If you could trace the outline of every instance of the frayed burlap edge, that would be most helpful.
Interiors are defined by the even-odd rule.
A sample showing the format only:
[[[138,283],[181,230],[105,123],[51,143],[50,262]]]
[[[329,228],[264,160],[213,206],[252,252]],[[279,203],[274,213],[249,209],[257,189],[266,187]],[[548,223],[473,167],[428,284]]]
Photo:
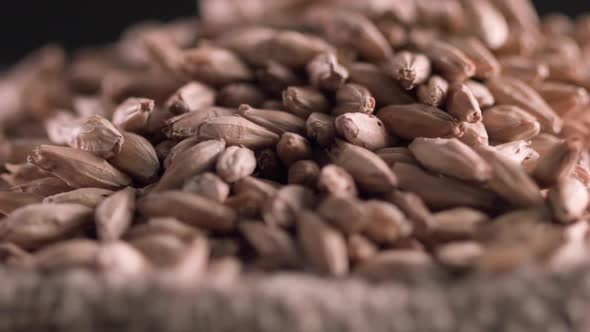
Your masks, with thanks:
[[[298,275],[277,275],[269,277],[250,277],[228,281],[204,280],[193,288],[180,290],[152,280],[134,280],[130,285],[82,271],[73,271],[47,276],[26,272],[0,270],[0,332],[15,332],[24,331],[105,332],[134,331],[197,332],[336,332],[425,331],[432,332],[541,331],[590,332],[590,263],[582,267],[566,272],[547,274],[531,267],[515,274],[493,277],[473,277],[459,281],[453,278],[418,275],[384,284],[369,284],[359,280],[341,281]]]

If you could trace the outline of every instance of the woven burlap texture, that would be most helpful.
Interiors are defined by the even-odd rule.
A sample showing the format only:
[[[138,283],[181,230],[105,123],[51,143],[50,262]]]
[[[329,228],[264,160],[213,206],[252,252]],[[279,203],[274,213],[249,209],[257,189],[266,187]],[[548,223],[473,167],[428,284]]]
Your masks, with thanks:
[[[228,281],[204,280],[190,289],[178,289],[153,280],[134,280],[132,284],[118,282],[83,271],[73,271],[46,276],[25,272],[0,270],[0,332],[15,332],[25,331],[104,332],[135,331],[197,332],[378,332],[382,331],[401,332],[485,332],[489,331],[516,332],[538,331],[565,332],[590,332],[590,263],[584,267],[563,273],[546,274],[535,268],[527,268],[515,274],[493,277],[473,277],[459,280],[445,276],[432,277],[418,274],[381,284],[371,284],[358,280],[343,281],[288,274],[265,277],[250,277]]]

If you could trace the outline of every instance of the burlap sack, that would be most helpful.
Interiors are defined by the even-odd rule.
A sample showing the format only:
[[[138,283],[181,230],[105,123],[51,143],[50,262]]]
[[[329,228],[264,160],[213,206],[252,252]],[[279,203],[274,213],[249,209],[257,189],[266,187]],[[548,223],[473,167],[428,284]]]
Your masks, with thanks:
[[[370,284],[359,280],[341,281],[298,275],[282,275],[225,280],[205,280],[188,289],[180,289],[152,280],[134,280],[131,284],[118,282],[83,271],[74,271],[48,276],[43,276],[26,272],[0,270],[0,331],[13,332],[29,331],[100,332],[138,331],[197,332],[377,332],[383,331],[400,332],[485,332],[490,331],[515,332],[519,331],[584,332],[590,331],[590,263],[574,270],[548,273],[534,268],[527,268],[512,274],[493,277],[471,277],[458,280],[454,277],[422,274],[407,275],[385,284]]]

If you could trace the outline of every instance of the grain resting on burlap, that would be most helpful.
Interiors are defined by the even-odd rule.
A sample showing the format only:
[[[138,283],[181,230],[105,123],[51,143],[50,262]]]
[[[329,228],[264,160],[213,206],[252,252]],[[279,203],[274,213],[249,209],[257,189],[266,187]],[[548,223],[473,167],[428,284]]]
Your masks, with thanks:
[[[590,15],[573,19],[556,14],[539,19],[530,0],[247,0],[202,0],[200,17],[164,23],[144,23],[129,28],[115,44],[76,51],[70,57],[61,47],[49,44],[0,75],[0,229],[1,327],[8,331],[358,331],[587,331],[590,181]]]

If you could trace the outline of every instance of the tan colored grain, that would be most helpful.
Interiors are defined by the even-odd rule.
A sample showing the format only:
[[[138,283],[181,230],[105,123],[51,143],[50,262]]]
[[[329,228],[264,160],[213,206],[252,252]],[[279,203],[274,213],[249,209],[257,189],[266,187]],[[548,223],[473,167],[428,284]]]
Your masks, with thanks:
[[[323,37],[327,40],[337,45],[349,46],[356,50],[365,58],[375,61],[382,61],[391,55],[392,51],[386,40],[376,26],[367,18],[358,12],[327,6],[315,6],[308,10],[304,15],[304,21],[314,29],[318,30]]]
[[[445,208],[463,206],[467,206],[484,209],[490,209],[495,205],[494,202],[496,198],[493,193],[474,184],[469,183],[444,177],[440,177],[425,171],[418,167],[409,164],[397,163],[393,169],[398,176],[400,188],[413,192],[422,198],[429,207],[436,208]]]
[[[468,29],[486,44],[486,46],[493,50],[497,49],[505,44],[509,35],[509,28],[508,23],[500,11],[488,0],[474,0],[462,2],[465,10],[465,16],[468,21]]]
[[[269,110],[255,109],[247,105],[241,105],[238,110],[239,115],[262,127],[279,135],[280,135],[286,132],[303,133],[305,129],[305,121],[297,116],[287,112],[275,110]]]
[[[376,102],[367,88],[358,84],[351,83],[340,86],[336,92],[336,104],[331,113],[336,116],[342,115],[348,113],[361,113],[370,114],[374,112]]]
[[[463,126],[457,119],[440,109],[422,104],[412,104],[400,106],[388,106],[379,110],[377,116],[383,123],[390,133],[406,139],[413,139],[419,137],[428,137],[432,138],[441,137],[461,137],[463,134]]]
[[[67,238],[85,226],[92,222],[92,209],[82,205],[76,204],[32,204],[12,211],[8,216],[0,220],[0,236],[4,240],[15,244],[25,249],[34,249],[53,242]]]
[[[136,191],[132,188],[126,188],[112,195],[100,203],[96,209],[95,213],[96,229],[99,239],[103,241],[114,241],[119,239],[129,228],[133,220],[135,209]]]
[[[589,204],[590,198],[586,186],[576,179],[572,177],[568,177],[563,179],[562,179],[553,187],[548,191],[548,200],[554,216],[560,223],[570,223],[579,220],[584,214]]]
[[[414,88],[414,86],[424,83],[429,77],[431,73],[431,64],[429,59],[425,55],[418,53],[412,53],[405,50],[394,55],[385,65],[385,69],[389,71],[390,75],[399,82],[406,90],[410,90]]]
[[[299,263],[300,259],[297,247],[293,239],[286,231],[270,226],[264,224],[260,222],[244,222],[239,225],[240,231],[256,251],[257,255],[264,261],[264,265],[268,265],[268,267],[296,267]]]
[[[528,85],[520,80],[501,76],[493,79],[488,82],[488,87],[496,99],[497,103],[514,105],[520,107],[532,115],[536,117],[544,131],[552,133],[560,133],[563,122],[551,107],[543,100],[541,96]]]
[[[287,167],[300,160],[311,159],[312,155],[312,149],[311,144],[305,137],[295,133],[288,133],[288,132],[281,135],[281,138],[278,143],[276,147],[278,157],[282,162]]]
[[[366,210],[363,203],[355,198],[351,197],[331,195],[324,199],[318,206],[317,212],[321,217],[332,225],[337,229],[345,234],[349,235],[359,233],[364,230],[368,220],[371,220],[365,214]]]
[[[299,160],[294,163],[289,167],[288,174],[288,183],[294,185],[302,185],[314,189],[316,188],[320,174],[320,167],[315,161],[311,160]]]
[[[244,118],[233,116],[221,116],[207,120],[200,126],[198,136],[202,139],[222,139],[229,145],[241,145],[255,150],[267,147],[273,146],[279,141],[279,136],[273,132]]]
[[[225,149],[225,142],[222,140],[209,140],[198,144],[184,151],[166,170],[153,190],[156,191],[161,191],[173,189],[179,189],[185,181],[194,176],[211,169],[215,166],[219,156]]]
[[[0,192],[0,212],[4,215],[8,215],[13,211],[22,207],[33,204],[41,203],[42,197],[34,194],[23,192]]]
[[[452,82],[461,81],[474,76],[476,71],[476,66],[472,60],[468,58],[464,52],[448,43],[438,40],[431,40],[430,42],[422,45],[417,45],[420,50],[430,58],[434,69],[438,70],[444,78]]]
[[[573,139],[566,140],[550,148],[544,153],[540,153],[540,157],[537,162],[533,174],[534,178],[542,185],[546,186],[550,186],[558,182],[558,181],[571,175],[580,157],[581,152],[583,148],[583,142],[580,140],[575,138]]]
[[[530,84],[534,84],[544,81],[549,75],[549,68],[541,62],[530,61],[527,57],[519,56],[507,56],[499,58],[503,75],[515,78]]]
[[[43,203],[52,204],[58,204],[67,203],[78,204],[86,206],[90,208],[94,208],[107,198],[113,194],[113,191],[99,188],[82,188],[71,191],[49,196],[43,199]]]
[[[500,105],[486,110],[483,115],[483,121],[489,136],[492,141],[500,143],[531,139],[539,134],[541,130],[541,126],[535,117],[518,106],[504,105]]]
[[[490,90],[483,84],[479,82],[473,80],[469,80],[463,83],[470,89],[478,103],[481,108],[487,108],[495,105],[495,100]]]
[[[346,241],[340,233],[327,224],[319,217],[315,214],[307,211],[299,214],[297,222],[298,228],[298,240],[307,259],[319,273],[340,277],[348,274],[349,266]]]
[[[256,159],[253,151],[247,148],[232,146],[226,148],[219,156],[216,166],[217,174],[226,181],[230,183],[233,183],[245,177],[252,175],[256,167]]]
[[[426,252],[415,250],[407,249],[405,250],[386,250],[381,252],[372,258],[362,264],[355,269],[354,274],[362,278],[372,281],[379,281],[383,282],[394,279],[403,272],[418,271],[428,272],[434,263],[431,257]]]
[[[47,197],[74,190],[74,189],[62,180],[56,177],[49,176],[27,182],[14,186],[10,188],[12,191],[32,194],[41,197]]]
[[[311,209],[316,206],[315,198],[315,194],[309,189],[302,186],[294,185],[289,185],[281,188],[271,197],[264,202],[261,213],[264,220],[267,224],[275,226],[286,227],[293,225],[295,222],[299,213],[303,210],[307,209]]]
[[[165,191],[165,192],[149,194],[141,199],[137,202],[138,211],[143,215],[147,217],[173,217],[187,224],[214,231],[223,232],[233,229],[235,225],[236,214],[233,210],[214,201],[200,196],[184,192],[176,191]]]
[[[385,105],[408,104],[415,102],[414,98],[394,80],[377,66],[370,63],[365,63],[357,62],[348,66],[351,82],[364,86],[370,91],[378,105],[385,106]]]
[[[370,200],[363,203],[365,221],[364,234],[370,239],[376,243],[382,245],[391,245],[410,236],[413,232],[413,225],[399,208],[392,204],[384,201]]]
[[[430,236],[436,240],[445,242],[450,241],[457,241],[474,239],[481,227],[483,227],[490,219],[490,217],[481,211],[470,208],[466,208],[456,208],[442,211],[434,214],[433,217],[432,232]]]
[[[115,109],[112,120],[113,124],[122,130],[132,132],[144,132],[148,126],[148,120],[155,107],[155,104],[153,100],[142,98],[130,98],[126,100]]]
[[[149,141],[141,136],[127,132],[123,132],[124,141],[119,153],[109,160],[110,163],[127,174],[140,184],[145,184],[149,183],[155,179],[160,169],[160,163],[155,149]]]
[[[282,92],[282,102],[285,110],[303,119],[307,119],[313,112],[327,113],[329,110],[329,100],[319,91],[314,88],[308,87],[301,87],[291,86]]]
[[[200,126],[209,119],[221,116],[232,116],[236,114],[236,110],[227,108],[217,107],[211,107],[192,112],[182,114],[171,118],[167,120],[163,129],[167,137],[175,139],[181,139],[193,137],[198,134]]]
[[[425,167],[435,172],[457,178],[462,180],[482,182],[488,180],[492,177],[492,170],[486,162],[470,147],[456,139],[437,139],[417,138],[409,146],[409,148],[415,158]]]
[[[216,96],[216,91],[204,84],[197,82],[190,82],[179,89],[175,94],[170,97],[166,103],[166,107],[170,110],[172,114],[180,114],[197,111],[214,105]]]
[[[520,207],[535,207],[543,204],[543,198],[541,195],[539,187],[527,173],[523,167],[512,160],[489,147],[479,147],[477,151],[483,159],[487,161],[493,172],[492,178],[489,182],[490,188],[512,205]]]
[[[227,183],[214,173],[206,172],[208,173],[199,174],[185,182],[182,188],[183,191],[202,196],[218,202],[222,203],[229,197],[230,191],[230,187]]]
[[[443,78],[437,75],[432,75],[427,83],[420,86],[417,91],[418,100],[422,103],[434,107],[444,107],[448,93],[449,87],[449,83]]]
[[[354,234],[348,238],[347,245],[347,249],[350,260],[353,264],[361,264],[372,258],[377,255],[379,250],[377,246],[364,236],[358,234]]]
[[[353,178],[361,190],[368,192],[385,192],[389,191],[395,187],[397,183],[396,176],[382,159],[372,152],[361,147],[350,144],[340,140],[336,140],[329,152],[330,160],[335,164],[346,170]]]
[[[264,103],[265,95],[263,91],[257,86],[251,83],[233,83],[226,86],[219,90],[218,96],[216,100],[217,104],[224,107],[236,108],[243,104],[247,104],[256,107],[260,107]]]
[[[316,112],[311,114],[308,118],[306,122],[306,133],[308,138],[316,142],[320,145],[325,147],[331,144],[333,140],[336,135],[335,118],[329,115]]]
[[[396,141],[387,131],[380,119],[372,115],[356,112],[358,113],[348,113],[338,116],[335,120],[335,125],[337,133],[347,141],[352,144],[374,151],[380,149],[390,146]]]
[[[43,145],[33,151],[29,157],[29,161],[44,170],[51,173],[65,182],[69,185],[76,188],[91,187],[110,189],[117,189],[129,185],[131,181],[128,176],[116,169],[104,159],[100,158],[89,152],[71,148]]]

